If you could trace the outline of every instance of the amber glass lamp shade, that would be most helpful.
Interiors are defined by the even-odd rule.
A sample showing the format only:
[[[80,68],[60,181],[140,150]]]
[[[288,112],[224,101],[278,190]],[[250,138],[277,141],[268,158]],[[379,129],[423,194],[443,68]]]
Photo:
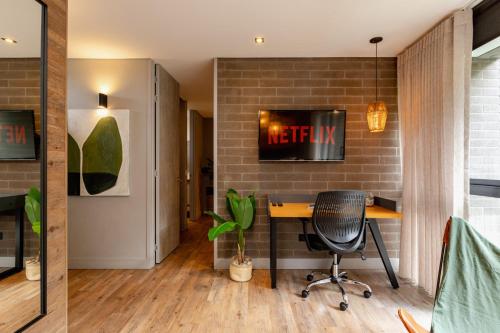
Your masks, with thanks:
[[[388,113],[387,108],[384,102],[379,101],[379,102],[370,103],[368,106],[367,117],[368,127],[370,132],[374,133],[379,132],[383,132],[385,128]]]

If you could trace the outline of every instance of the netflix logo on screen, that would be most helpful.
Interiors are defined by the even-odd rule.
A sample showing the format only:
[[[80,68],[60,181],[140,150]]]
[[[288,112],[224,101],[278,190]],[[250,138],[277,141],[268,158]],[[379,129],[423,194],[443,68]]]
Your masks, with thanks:
[[[304,143],[308,141],[310,143],[331,144],[335,144],[334,136],[335,126],[319,126],[315,132],[315,126],[297,126],[277,125],[268,130],[268,145],[275,144],[298,143]]]
[[[0,110],[0,159],[6,160],[23,159],[36,159],[34,132],[34,115],[32,110],[24,111]]]
[[[10,145],[19,144],[25,145],[27,143],[26,136],[26,128],[24,125],[10,124],[0,124],[0,144],[3,143]]]
[[[345,123],[346,119],[345,111],[331,110],[264,110],[259,112],[259,159],[263,161],[319,161],[344,160]]]

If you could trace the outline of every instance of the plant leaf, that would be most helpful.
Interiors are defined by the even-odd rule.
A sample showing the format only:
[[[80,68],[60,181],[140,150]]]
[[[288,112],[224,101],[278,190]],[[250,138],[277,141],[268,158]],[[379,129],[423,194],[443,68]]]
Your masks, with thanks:
[[[211,228],[208,233],[208,238],[211,242],[212,241],[220,235],[227,232],[233,231],[237,225],[234,221],[228,221],[224,223],[215,227]]]
[[[254,194],[250,194],[248,197],[251,201],[253,207],[255,208],[256,206],[256,201],[255,196]]]
[[[256,201],[255,196],[256,195],[253,194],[249,195],[249,198],[252,204],[253,210],[253,220],[254,220],[255,220],[256,212]],[[251,221],[253,222],[255,222],[253,221]]]
[[[231,188],[227,190],[226,197],[226,208],[232,219],[235,220],[236,218],[234,214],[233,209],[230,202],[230,198],[233,198],[237,200],[238,201],[240,200],[239,196],[236,190],[235,190]]]
[[[240,220],[239,213],[239,207],[241,199],[237,193],[228,191],[226,197],[229,202],[229,210],[232,217],[234,221],[238,221]]]
[[[250,198],[249,197],[245,197],[245,198],[241,200],[239,207],[237,216],[238,218],[237,223],[240,224],[241,228],[244,230],[248,229],[252,224],[253,223],[254,213],[252,202]]]
[[[36,222],[32,223],[32,229],[34,233],[38,235],[38,237],[40,237],[41,225],[40,221],[34,221]]]
[[[227,190],[226,196],[235,195],[239,198],[238,192],[235,189],[231,188]]]
[[[227,220],[226,220],[214,212],[212,211],[204,211],[205,214],[210,216],[220,224],[227,222]]]
[[[32,198],[36,200],[36,201],[40,203],[41,201],[41,195],[39,189],[35,187],[31,187],[28,192],[27,195]]]
[[[33,231],[39,236],[40,236],[40,204],[35,198],[28,195],[26,195],[25,200],[25,211],[32,226]]]

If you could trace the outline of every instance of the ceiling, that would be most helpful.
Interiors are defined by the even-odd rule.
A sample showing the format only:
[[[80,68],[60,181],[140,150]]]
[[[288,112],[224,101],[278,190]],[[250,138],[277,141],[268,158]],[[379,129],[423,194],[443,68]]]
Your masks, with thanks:
[[[16,40],[17,44],[10,44],[0,40],[0,58],[36,57],[40,57],[41,47],[41,26],[42,8],[40,4],[33,0],[0,0],[0,37],[7,37]]]
[[[368,42],[371,37],[379,35],[385,37],[378,50],[382,56],[395,56],[440,20],[455,10],[464,7],[470,0],[303,0],[111,0],[69,0],[69,58],[152,58],[166,68],[180,83],[182,96],[188,101],[189,108],[198,110],[207,117],[212,111],[212,58],[217,57],[306,57],[373,56],[373,46]],[[257,35],[265,37],[265,44],[256,46],[253,39]]]

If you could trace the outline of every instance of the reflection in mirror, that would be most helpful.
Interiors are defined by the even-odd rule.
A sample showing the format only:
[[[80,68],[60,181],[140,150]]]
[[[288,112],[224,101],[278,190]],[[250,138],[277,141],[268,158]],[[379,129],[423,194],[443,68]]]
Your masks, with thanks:
[[[0,7],[0,332],[11,332],[21,329],[38,318],[44,311],[43,301],[44,263],[45,256],[43,248],[45,234],[43,225],[44,205],[43,180],[42,168],[44,140],[44,89],[43,50],[42,46],[45,34],[44,7],[38,0],[0,0]]]

